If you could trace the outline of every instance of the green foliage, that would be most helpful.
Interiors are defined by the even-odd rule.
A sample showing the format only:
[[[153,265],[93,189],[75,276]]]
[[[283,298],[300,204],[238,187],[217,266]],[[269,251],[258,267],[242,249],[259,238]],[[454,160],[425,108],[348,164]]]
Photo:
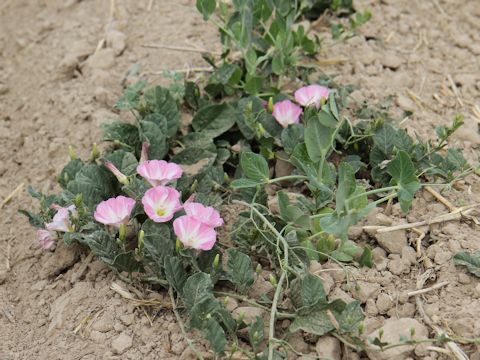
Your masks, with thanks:
[[[478,251],[473,253],[465,252],[466,251],[457,253],[454,257],[454,261],[455,265],[464,266],[469,272],[477,277],[480,277],[480,251]]]
[[[228,259],[226,267],[226,272],[229,279],[236,287],[236,288],[242,292],[245,292],[254,282],[254,274],[250,258],[248,255],[244,254],[236,249],[228,249],[226,252]]]

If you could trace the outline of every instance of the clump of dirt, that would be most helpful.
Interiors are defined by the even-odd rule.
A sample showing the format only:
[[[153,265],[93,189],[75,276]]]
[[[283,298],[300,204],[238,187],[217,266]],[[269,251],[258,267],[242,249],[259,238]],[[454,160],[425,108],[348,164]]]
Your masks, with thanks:
[[[122,90],[121,83],[144,78],[151,82],[164,81],[158,72],[203,65],[200,53],[143,47],[153,43],[215,50],[217,33],[197,15],[193,0],[149,2],[117,1],[113,12],[108,2],[54,1],[7,1],[0,5],[0,147],[0,198],[4,199],[21,184],[31,184],[43,193],[56,191],[55,176],[65,163],[68,145],[75,145],[79,156],[88,156],[92,144],[100,138],[98,124],[119,116],[111,108]],[[146,289],[139,291],[121,283],[117,275],[79,248],[59,245],[54,253],[44,252],[35,245],[35,232],[15,210],[35,205],[24,191],[1,208],[0,265],[0,358],[4,359],[140,359],[188,359],[191,355],[173,315],[168,309],[169,299]],[[357,1],[358,7],[371,10],[374,18],[359,30],[360,35],[324,51],[327,58],[346,58],[343,64],[320,69],[340,84],[353,84],[357,88],[351,96],[355,102],[384,103],[393,95],[392,111],[403,120],[402,126],[425,137],[433,137],[435,126],[449,124],[457,112],[465,115],[465,127],[454,136],[454,145],[464,148],[467,159],[477,161],[477,148],[480,143],[478,104],[480,89],[480,8],[475,2],[465,1],[389,2]],[[394,336],[414,326],[419,336],[434,336],[434,325],[446,330],[451,336],[480,337],[480,286],[477,279],[453,265],[452,256],[460,250],[479,251],[478,228],[466,221],[455,221],[420,227],[419,231],[425,234],[417,256],[417,232],[399,231],[383,237],[363,230],[362,225],[387,225],[405,222],[405,217],[395,204],[391,209],[375,211],[361,224],[351,229],[350,237],[373,247],[375,265],[369,270],[348,267],[355,281],[348,287],[343,272],[333,263],[311,265],[322,278],[330,298],[359,299],[365,306],[366,319],[364,333],[368,337],[384,325],[386,336]],[[309,355],[354,359],[361,358],[331,337],[307,338],[297,333],[289,339],[295,349]],[[450,210],[425,190],[418,195],[406,220],[411,222],[430,218]],[[480,183],[478,177],[470,176],[443,195],[456,206],[480,202]],[[368,353],[372,359],[417,357],[427,359],[448,358],[427,347],[400,347],[395,354]],[[154,300],[155,306],[139,305],[110,289],[114,281],[138,298],[145,296]],[[425,273],[423,288],[445,282],[440,288],[422,294],[423,314],[413,293]],[[223,210],[231,220],[224,234],[228,233],[238,208]],[[477,360],[480,349],[467,345],[463,350]],[[268,281],[258,281],[266,293],[271,290]],[[231,308],[245,307],[232,301]],[[136,75],[134,64],[141,65]]]

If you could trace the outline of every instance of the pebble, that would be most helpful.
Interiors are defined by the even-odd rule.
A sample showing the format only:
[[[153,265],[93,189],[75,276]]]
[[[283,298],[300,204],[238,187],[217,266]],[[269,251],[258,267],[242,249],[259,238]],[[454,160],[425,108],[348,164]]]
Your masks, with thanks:
[[[310,351],[310,349],[309,344],[305,342],[305,340],[299,331],[294,333],[288,339],[288,343],[298,352],[302,353],[306,353]]]
[[[6,282],[7,276],[7,272],[2,270],[1,272],[0,270],[0,285],[4,284]]]
[[[133,338],[128,335],[124,333],[122,333],[117,337],[113,340],[111,345],[114,353],[120,355],[124,353],[127,350],[132,347],[133,343]]]
[[[404,273],[404,272],[408,272],[409,266],[406,266],[405,262],[400,258],[395,258],[397,259],[390,260],[387,265],[388,268],[391,273],[395,275],[400,275]]]
[[[357,286],[354,293],[354,296],[363,303],[364,303],[370,298],[371,298],[375,297],[381,286],[377,283],[373,283],[362,281],[357,281]]]
[[[452,258],[452,254],[450,252],[446,251],[440,251],[436,253],[435,256],[434,260],[436,264],[441,265],[442,265],[446,263]]]
[[[390,296],[384,293],[380,293],[376,301],[376,306],[380,314],[384,314],[388,312],[394,305],[394,303]]]
[[[363,232],[363,230],[361,226],[350,226],[348,230],[348,238],[352,240],[356,240],[360,238],[362,236]]]
[[[398,69],[401,65],[402,64],[402,60],[396,53],[392,52],[389,52],[385,53],[381,60],[382,65],[387,68],[394,70]]]
[[[253,299],[259,298],[263,295],[265,295],[272,300],[275,292],[275,288],[270,282],[259,276],[251,288],[248,294],[250,298],[255,298]]]
[[[401,336],[408,338],[411,338],[411,329],[415,329],[415,339],[418,340],[427,338],[428,334],[428,329],[423,324],[412,318],[403,318],[399,319],[393,318],[386,321],[383,326],[383,333],[382,342],[397,343]],[[415,345],[407,345],[393,348],[380,352],[378,347],[374,345],[370,345],[367,349],[367,354],[371,360],[405,359],[412,354]],[[367,338],[371,338],[373,339],[379,336],[380,329],[378,329],[368,335]]]
[[[107,312],[102,316],[92,325],[92,329],[104,333],[110,331],[114,329],[113,325],[114,321],[113,315],[111,312]]]
[[[340,360],[342,355],[340,342],[337,338],[330,336],[323,336],[317,341],[316,346],[316,351],[318,356],[323,359]]]
[[[415,304],[411,303],[406,303],[404,304],[400,304],[396,306],[391,308],[387,313],[388,316],[392,318],[396,318],[413,317],[416,311],[416,307]]]
[[[106,42],[108,47],[112,48],[115,54],[115,56],[120,56],[124,51],[126,47],[126,35],[122,32],[115,30],[111,30],[107,33],[106,38]]]
[[[470,276],[464,273],[460,273],[458,276],[458,279],[459,283],[464,284],[469,284],[471,283],[471,279]]]
[[[480,298],[480,282],[475,288],[475,290],[476,296]]]
[[[9,91],[9,87],[8,86],[4,84],[0,84],[0,96],[5,94]]]
[[[231,312],[237,308],[238,308],[238,302],[236,299],[229,297],[227,302],[226,298],[224,298],[223,297],[222,302],[227,310]]]
[[[125,315],[120,315],[120,319],[125,326],[129,326],[132,325],[135,319],[135,315],[133,314],[123,314]]]
[[[462,33],[464,34],[457,34],[454,38],[455,45],[460,48],[468,48],[472,42],[472,40],[468,34]]]
[[[417,262],[416,252],[413,248],[409,246],[406,246],[402,248],[402,253],[401,251],[403,261],[410,263],[411,266]]]
[[[254,322],[255,322],[257,317],[263,317],[265,313],[266,312],[262,309],[254,307],[237,307],[232,313],[233,317],[237,319],[243,316],[243,322],[248,325]]]
[[[402,248],[407,246],[407,236],[405,230],[398,230],[394,231],[381,233],[374,233],[375,238],[379,245],[383,248],[389,253],[397,254],[401,254]]]
[[[101,49],[88,58],[88,63],[91,68],[96,69],[100,69],[105,70],[109,69],[115,65],[115,51],[112,49],[106,48],[108,49]]]
[[[365,312],[370,316],[374,316],[378,315],[379,310],[377,308],[376,303],[374,299],[368,299],[365,306]]]
[[[107,337],[108,336],[104,333],[94,330],[93,329],[90,333],[90,339],[96,343],[103,343],[106,341]]]

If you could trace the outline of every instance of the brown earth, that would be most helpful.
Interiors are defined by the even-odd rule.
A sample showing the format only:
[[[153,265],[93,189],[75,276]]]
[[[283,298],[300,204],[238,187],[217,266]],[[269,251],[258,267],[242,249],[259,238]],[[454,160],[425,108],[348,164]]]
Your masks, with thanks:
[[[36,2],[4,0],[0,5],[0,198],[4,199],[21,184],[31,184],[43,193],[56,191],[55,176],[67,161],[68,145],[73,144],[79,156],[87,156],[93,143],[99,140],[98,124],[118,116],[110,110],[122,90],[121,82],[133,64],[140,64],[140,75],[153,84],[163,80],[158,71],[204,66],[199,53],[147,48],[142,45],[153,43],[213,49],[217,36],[213,28],[203,22],[190,0],[149,2],[116,1],[113,14],[107,1],[44,0]],[[121,283],[117,276],[82,250],[59,245],[54,253],[40,251],[35,242],[35,232],[16,209],[37,206],[23,190],[0,210],[0,359],[168,359],[189,358],[189,353],[173,314],[167,309],[138,307],[109,288],[113,282]],[[454,138],[453,144],[464,148],[468,160],[477,161],[480,142],[479,119],[474,110],[480,97],[480,6],[476,0],[384,1],[359,1],[359,8],[372,10],[373,19],[360,29],[360,35],[332,47],[329,35],[325,34],[324,58],[346,58],[343,64],[321,67],[321,72],[335,76],[336,83],[356,85],[353,102],[386,103],[391,95],[393,113],[400,116],[406,111],[414,113],[402,121],[402,126],[432,138],[434,126],[450,123],[456,114],[464,113],[466,125]],[[410,318],[427,325],[414,299],[404,294],[416,289],[417,279],[426,271],[430,272],[425,287],[448,281],[448,285],[422,295],[425,312],[434,323],[454,336],[480,337],[480,282],[453,264],[451,257],[460,250],[480,250],[479,230],[468,222],[455,221],[421,228],[427,235],[422,243],[420,260],[415,253],[416,233],[408,231],[377,239],[388,252],[380,247],[375,248],[375,268],[368,270],[351,269],[358,286],[349,288],[337,271],[329,271],[329,264],[317,270],[330,286],[331,297],[358,298],[365,303],[366,321],[365,334],[371,333],[389,319]],[[480,202],[480,183],[478,177],[471,176],[444,194],[456,206]],[[424,191],[418,195],[407,221],[427,219],[449,210]],[[390,215],[372,213],[364,224],[373,225],[406,221],[395,205]],[[425,347],[418,347],[413,354],[402,353],[399,358],[439,359],[447,356]],[[296,335],[291,341],[297,349],[315,359],[316,345]],[[359,226],[351,231],[352,238],[378,246]],[[479,349],[469,345],[462,348],[473,359],[479,359]],[[166,294],[146,293],[162,303],[169,303]],[[344,359],[359,359],[358,355],[342,348]],[[320,354],[329,340],[324,339],[316,346]],[[334,357],[340,359],[340,348],[335,348]],[[420,328],[434,336],[432,327]],[[313,30],[323,31],[321,24]]]

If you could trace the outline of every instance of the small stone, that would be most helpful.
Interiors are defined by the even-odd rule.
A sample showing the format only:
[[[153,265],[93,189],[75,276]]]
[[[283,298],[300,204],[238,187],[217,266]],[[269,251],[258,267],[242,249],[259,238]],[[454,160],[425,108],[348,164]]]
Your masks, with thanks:
[[[125,330],[125,326],[120,322],[116,321],[114,325],[114,329],[115,331],[120,333],[121,332]]]
[[[402,260],[403,260],[406,262],[410,263],[410,265],[414,265],[416,262],[417,261],[416,252],[413,248],[409,246],[404,246],[406,247],[403,247],[401,252],[402,256]]]
[[[241,317],[243,317],[243,322],[248,325],[254,322],[255,322],[257,317],[263,317],[265,313],[266,312],[262,309],[254,307],[237,307],[232,313],[233,317],[237,319]]]
[[[468,48],[472,42],[472,40],[468,34],[464,33],[462,34],[457,34],[454,38],[454,44],[460,48]]]
[[[398,230],[394,231],[381,233],[376,232],[375,237],[380,246],[385,249],[388,253],[401,254],[402,248],[407,245],[407,236],[405,230]]]
[[[401,259],[399,258],[397,258],[389,261],[387,266],[389,270],[392,274],[397,275],[403,274],[406,270],[405,262]]]
[[[342,283],[345,281],[345,277],[346,277],[344,269],[337,264],[330,261],[322,265],[323,269],[330,269],[334,271],[329,271],[329,273],[332,277],[334,279],[335,283]]]
[[[306,353],[309,352],[310,348],[309,349],[309,344],[305,342],[305,340],[299,331],[294,333],[288,339],[288,343],[298,352],[302,353]]]
[[[436,253],[435,256],[434,260],[436,264],[441,265],[442,265],[446,263],[452,258],[452,254],[450,252],[446,251],[440,251]]]
[[[352,240],[356,240],[360,238],[362,236],[363,232],[363,230],[361,226],[350,226],[348,230],[348,238]]]
[[[111,312],[107,312],[96,321],[94,323],[92,326],[92,329],[104,333],[110,331],[114,329],[113,325],[114,321],[113,315]]]
[[[395,70],[399,68],[402,64],[402,60],[398,55],[393,52],[388,52],[382,57],[381,61],[383,66],[390,69]]]
[[[337,287],[330,293],[329,298],[331,300],[340,299],[347,303],[354,301],[354,299],[347,293],[338,287]]]
[[[371,298],[375,297],[380,288],[380,285],[376,283],[371,283],[363,281],[358,281],[355,289],[354,296],[363,303],[364,303],[370,298]]]
[[[101,49],[88,58],[88,63],[91,68],[96,69],[108,70],[115,65],[115,53],[113,49],[107,49]]]
[[[289,157],[284,151],[280,151],[276,153],[275,174],[276,178],[291,175],[295,169],[293,165],[289,162],[286,160],[290,158]]]
[[[383,331],[382,341],[389,343],[398,343],[401,337],[410,338],[412,328],[415,332],[414,340],[419,340],[426,339],[428,335],[428,331],[427,328],[416,320],[411,318],[405,318],[397,319],[393,318],[386,321],[382,327]],[[408,345],[391,348],[384,351],[380,351],[380,348],[372,344],[366,350],[367,354],[371,360],[404,359],[411,355],[414,349],[414,345]],[[368,335],[367,338],[374,338],[379,337],[379,333],[380,329],[378,329]]]
[[[255,282],[250,289],[248,293],[249,297],[254,299],[259,298],[263,295],[265,295],[272,300],[275,292],[275,288],[270,282],[259,276],[258,276]]]
[[[126,47],[126,35],[123,33],[119,31],[115,30],[111,30],[107,33],[106,38],[106,40],[107,46],[112,48],[113,49],[116,56],[120,56],[124,51]]]
[[[387,315],[391,318],[396,318],[413,317],[416,311],[416,307],[415,304],[411,303],[406,303],[404,304],[399,304],[394,307],[391,308],[387,313]]]
[[[464,284],[469,284],[471,283],[471,279],[470,276],[464,273],[460,273],[458,276],[458,279],[459,283]]]
[[[321,358],[324,359],[336,360],[340,360],[342,355],[340,342],[337,338],[330,336],[323,336],[317,341],[316,346],[317,355]]]
[[[122,333],[117,337],[113,340],[111,345],[114,353],[120,355],[124,353],[127,350],[132,347],[133,343],[133,339],[131,337],[124,333]]]
[[[376,306],[380,314],[384,314],[388,312],[394,305],[394,303],[390,296],[384,293],[380,293],[376,301]]]
[[[227,310],[231,312],[233,312],[237,307],[238,309],[238,302],[236,299],[229,297],[227,301],[226,298],[222,298],[222,302]]]
[[[397,105],[403,110],[406,111],[414,112],[416,109],[415,103],[409,98],[401,94],[398,94],[396,100]]]
[[[386,215],[382,213],[378,213],[376,216],[377,224],[383,226],[390,226],[393,224],[393,220],[391,218]]]
[[[366,303],[365,310],[366,314],[371,315],[369,316],[374,316],[378,315],[378,310],[374,299],[368,299]]]
[[[315,260],[311,260],[309,266],[309,272],[312,273],[316,274],[318,272],[323,269],[322,265],[317,261]]]
[[[387,255],[384,249],[380,247],[375,247],[372,251],[372,256],[375,263],[385,260]]]
[[[480,298],[480,282],[475,288],[475,290],[476,296]]]
[[[448,325],[454,333],[458,336],[463,337],[467,337],[472,336],[473,333],[474,335],[474,328],[475,326],[474,319],[470,318],[458,318]]]
[[[135,319],[135,315],[133,313],[131,314],[126,314],[122,315],[119,317],[122,322],[125,326],[129,326],[133,324]]]
[[[95,330],[92,330],[90,334],[90,339],[96,343],[103,343],[105,342],[107,338],[106,334]]]
[[[372,317],[366,317],[363,323],[364,329],[363,333],[361,336],[366,339],[369,336],[367,335],[378,329],[382,326],[384,322],[383,317],[376,317],[378,318]]]
[[[321,273],[319,276],[320,279],[323,285],[326,295],[329,295],[332,290],[334,287],[335,283],[331,275],[327,273]]]

